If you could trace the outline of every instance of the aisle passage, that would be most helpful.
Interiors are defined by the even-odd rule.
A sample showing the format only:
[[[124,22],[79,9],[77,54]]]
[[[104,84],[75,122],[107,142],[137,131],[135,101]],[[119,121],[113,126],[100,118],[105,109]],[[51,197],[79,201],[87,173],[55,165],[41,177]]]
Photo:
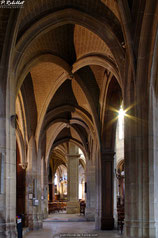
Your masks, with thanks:
[[[95,224],[94,222],[90,222],[84,221],[82,216],[76,215],[77,216],[65,214],[65,216],[62,216],[57,214],[55,215],[50,217],[44,221],[43,225],[43,229],[41,230],[30,232],[25,235],[24,238],[44,238],[73,237],[91,237],[96,238],[94,237],[103,238],[119,238],[123,237],[117,232],[119,231],[96,231],[95,228]]]

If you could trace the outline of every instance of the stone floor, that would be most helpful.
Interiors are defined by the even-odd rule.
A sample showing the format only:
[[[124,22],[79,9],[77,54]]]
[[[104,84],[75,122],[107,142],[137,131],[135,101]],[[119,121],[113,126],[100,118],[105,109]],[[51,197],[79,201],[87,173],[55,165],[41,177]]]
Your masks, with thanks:
[[[56,238],[60,237],[60,238],[69,237],[73,237],[81,238],[85,237],[94,238],[96,237],[101,238],[119,238],[124,237],[117,231],[96,231],[94,222],[87,222],[84,217],[79,215],[61,214],[54,214],[50,216],[49,215],[48,219],[44,220],[43,225],[43,229],[41,230],[26,233],[24,237],[25,238]]]
[[[57,222],[55,221],[62,222],[83,222],[87,221],[84,215],[76,214],[59,213],[58,213],[59,212],[49,215],[47,219],[43,221],[46,222],[50,222],[48,221]]]

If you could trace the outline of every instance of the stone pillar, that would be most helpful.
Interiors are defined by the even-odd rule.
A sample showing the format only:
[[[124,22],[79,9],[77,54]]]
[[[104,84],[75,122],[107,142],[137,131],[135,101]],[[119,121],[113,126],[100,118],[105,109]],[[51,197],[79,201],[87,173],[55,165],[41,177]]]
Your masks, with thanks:
[[[158,168],[158,162],[157,164],[158,158],[157,142],[158,134],[158,125],[157,121],[158,109],[158,98],[156,98],[152,87],[150,93],[150,94],[149,115],[149,162],[150,160],[149,167],[149,216],[149,235],[154,237],[158,237],[158,172],[157,174]]]
[[[80,212],[80,208],[78,198],[78,194],[79,180],[78,175],[79,177],[78,171],[79,163],[79,159],[80,155],[78,153],[78,146],[77,148],[74,144],[70,144],[69,153],[67,156],[68,162],[68,196],[67,209],[67,213],[70,214],[78,213]]]
[[[114,168],[113,183],[113,200],[114,198],[113,208],[114,224],[114,228],[118,229],[117,228],[117,222],[118,218],[117,213],[117,203],[118,187],[118,182],[116,177],[116,173],[115,172],[117,168],[117,156],[118,155],[114,156]]]
[[[49,192],[48,185],[48,173],[46,165],[46,162],[44,158],[44,189],[43,193],[44,197],[43,206],[43,210],[44,218],[47,218],[48,216],[48,190]],[[55,198],[54,199],[55,201]]]
[[[55,186],[53,181],[52,188],[52,201],[55,201]]]
[[[0,151],[1,169],[1,173],[0,186],[1,190],[0,197],[0,237],[5,238],[9,237],[14,238],[16,237],[16,147],[15,128],[11,127],[11,123],[10,118],[6,118],[5,116],[0,116]]]
[[[60,187],[60,199],[63,199],[63,182],[61,180]]]
[[[36,145],[35,140],[33,136],[32,136],[28,144],[28,150],[27,157],[28,165],[26,177],[26,207],[27,213],[28,225],[30,230],[37,229],[42,227],[41,205],[41,194],[42,196],[41,189],[41,173],[38,172],[41,171],[40,165],[41,166],[40,161],[38,164],[37,161],[38,157],[40,158],[40,152],[38,156],[37,158]],[[38,200],[38,205],[36,205],[33,203],[33,199],[29,199],[29,194],[32,194],[34,199]]]
[[[41,210],[42,218],[45,218],[44,212],[45,206],[44,199],[45,201],[44,192],[44,186],[45,188],[44,183],[44,155],[41,160]]]
[[[101,225],[101,229],[106,230],[113,229],[114,227],[113,208],[113,176],[114,170],[113,172],[114,154],[116,154],[112,151],[106,151],[101,154],[102,171],[102,212]]]
[[[157,108],[153,108],[153,110],[150,114],[151,121],[149,125],[148,116],[148,100],[146,91],[141,90],[142,93],[138,95],[143,97],[141,99],[133,98],[137,101],[137,105],[128,112],[129,117],[125,117],[125,237],[133,237],[154,238],[158,237],[156,233],[157,233],[157,217],[154,215],[157,215],[157,197],[157,155],[156,157],[154,162],[154,158],[157,152],[157,148],[154,152],[154,140],[157,140],[157,135],[153,137],[156,128],[152,127],[153,114],[156,109]],[[131,101],[125,106],[131,105]],[[133,120],[130,118],[135,118],[138,120]],[[151,137],[150,138],[149,133],[151,133]],[[156,122],[157,120],[157,114],[156,116]]]
[[[42,201],[41,197],[43,193],[42,194],[41,183],[41,156],[42,158],[41,151],[41,147],[39,147],[37,155],[36,170],[37,187],[37,196],[36,198],[39,202],[38,206],[36,206],[36,220],[35,229],[41,229],[43,225],[43,220],[42,209],[42,205],[43,199]]]
[[[88,221],[94,221],[95,219],[96,200],[96,192],[95,175],[95,165],[94,165],[92,160],[87,160],[86,169],[86,175],[87,185],[86,202],[86,208],[85,215]]]
[[[28,166],[26,172],[26,205],[27,223],[30,230],[33,230],[34,225],[33,224],[33,191],[33,171],[32,171],[34,167],[33,158],[36,159],[34,158],[35,150],[35,142],[33,137],[32,137],[29,142],[28,145],[27,154],[27,158]],[[32,194],[32,198],[31,196]]]
[[[6,95],[4,91],[3,93],[1,86],[2,86],[0,82],[0,171],[0,227],[0,237],[5,238],[9,237],[14,238],[17,236],[16,221],[16,148],[15,125],[15,100],[14,87],[12,94],[9,94],[7,100],[6,99]],[[3,78],[0,71],[1,79]],[[6,106],[5,101],[7,102],[7,108]],[[7,68],[6,71],[7,73]]]
[[[102,207],[102,203],[101,205],[102,197],[102,190],[101,185],[102,181],[101,174],[102,174],[101,169],[101,159],[100,148],[96,148],[96,150],[94,154],[95,154],[95,169],[96,167],[95,171],[96,177],[95,175],[96,179],[96,201],[95,218],[95,228],[98,230],[102,229],[101,228],[101,223]]]

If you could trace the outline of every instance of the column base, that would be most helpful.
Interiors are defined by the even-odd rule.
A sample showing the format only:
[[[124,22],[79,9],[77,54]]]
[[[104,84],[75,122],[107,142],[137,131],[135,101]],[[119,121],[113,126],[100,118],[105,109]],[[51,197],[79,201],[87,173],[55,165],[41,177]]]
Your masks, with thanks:
[[[69,201],[68,203],[67,201],[67,214],[73,214],[80,213],[80,205],[78,201],[74,201],[74,202]]]
[[[95,229],[97,230],[101,230],[101,210],[99,209],[97,209],[95,213]]]
[[[85,216],[88,221],[95,221],[95,208],[86,208],[85,211]]]
[[[101,229],[104,230],[112,230],[114,227],[114,218],[112,217],[102,217],[101,220]]]
[[[37,230],[42,228],[43,227],[42,216],[40,219],[37,214],[29,214],[27,218],[28,220],[28,224],[29,230]]]
[[[125,221],[125,225],[124,230],[125,237],[130,238],[142,238],[140,237],[147,238],[157,238],[158,236],[158,223],[153,221],[142,222],[142,221],[137,220],[134,220],[130,221]]]
[[[8,237],[12,238],[16,238],[17,236],[17,228],[16,224],[12,223],[8,224],[10,223],[5,224],[7,223],[1,223],[0,226],[0,237],[3,238],[8,238]]]

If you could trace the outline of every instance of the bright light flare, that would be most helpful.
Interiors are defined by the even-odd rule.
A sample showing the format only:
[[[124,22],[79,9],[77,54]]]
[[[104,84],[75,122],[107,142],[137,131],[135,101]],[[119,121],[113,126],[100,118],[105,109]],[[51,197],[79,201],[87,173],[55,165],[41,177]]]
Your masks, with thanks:
[[[134,103],[127,108],[125,109],[127,110],[123,110],[122,105],[120,109],[121,110],[118,110],[113,107],[109,106],[109,110],[110,110],[115,113],[116,113],[117,116],[110,120],[108,123],[107,127],[112,126],[110,125],[116,122],[116,120],[118,120],[120,125],[121,125],[121,121],[124,120],[124,116],[125,117],[131,120],[132,120],[137,123],[141,123],[142,125],[142,123],[146,125],[146,122],[143,120],[139,118],[132,115],[130,114],[132,114],[131,111],[129,115],[128,112],[137,105],[136,104],[136,103]],[[119,138],[125,135],[120,134]],[[122,129],[119,130],[121,131],[123,129],[124,132],[123,124],[122,128]]]
[[[119,111],[119,115],[118,120],[119,118],[119,139],[123,139],[124,137],[124,120],[125,112],[122,107],[122,105]]]
[[[121,107],[119,111],[119,118],[124,118],[125,114],[126,114],[122,107]]]

